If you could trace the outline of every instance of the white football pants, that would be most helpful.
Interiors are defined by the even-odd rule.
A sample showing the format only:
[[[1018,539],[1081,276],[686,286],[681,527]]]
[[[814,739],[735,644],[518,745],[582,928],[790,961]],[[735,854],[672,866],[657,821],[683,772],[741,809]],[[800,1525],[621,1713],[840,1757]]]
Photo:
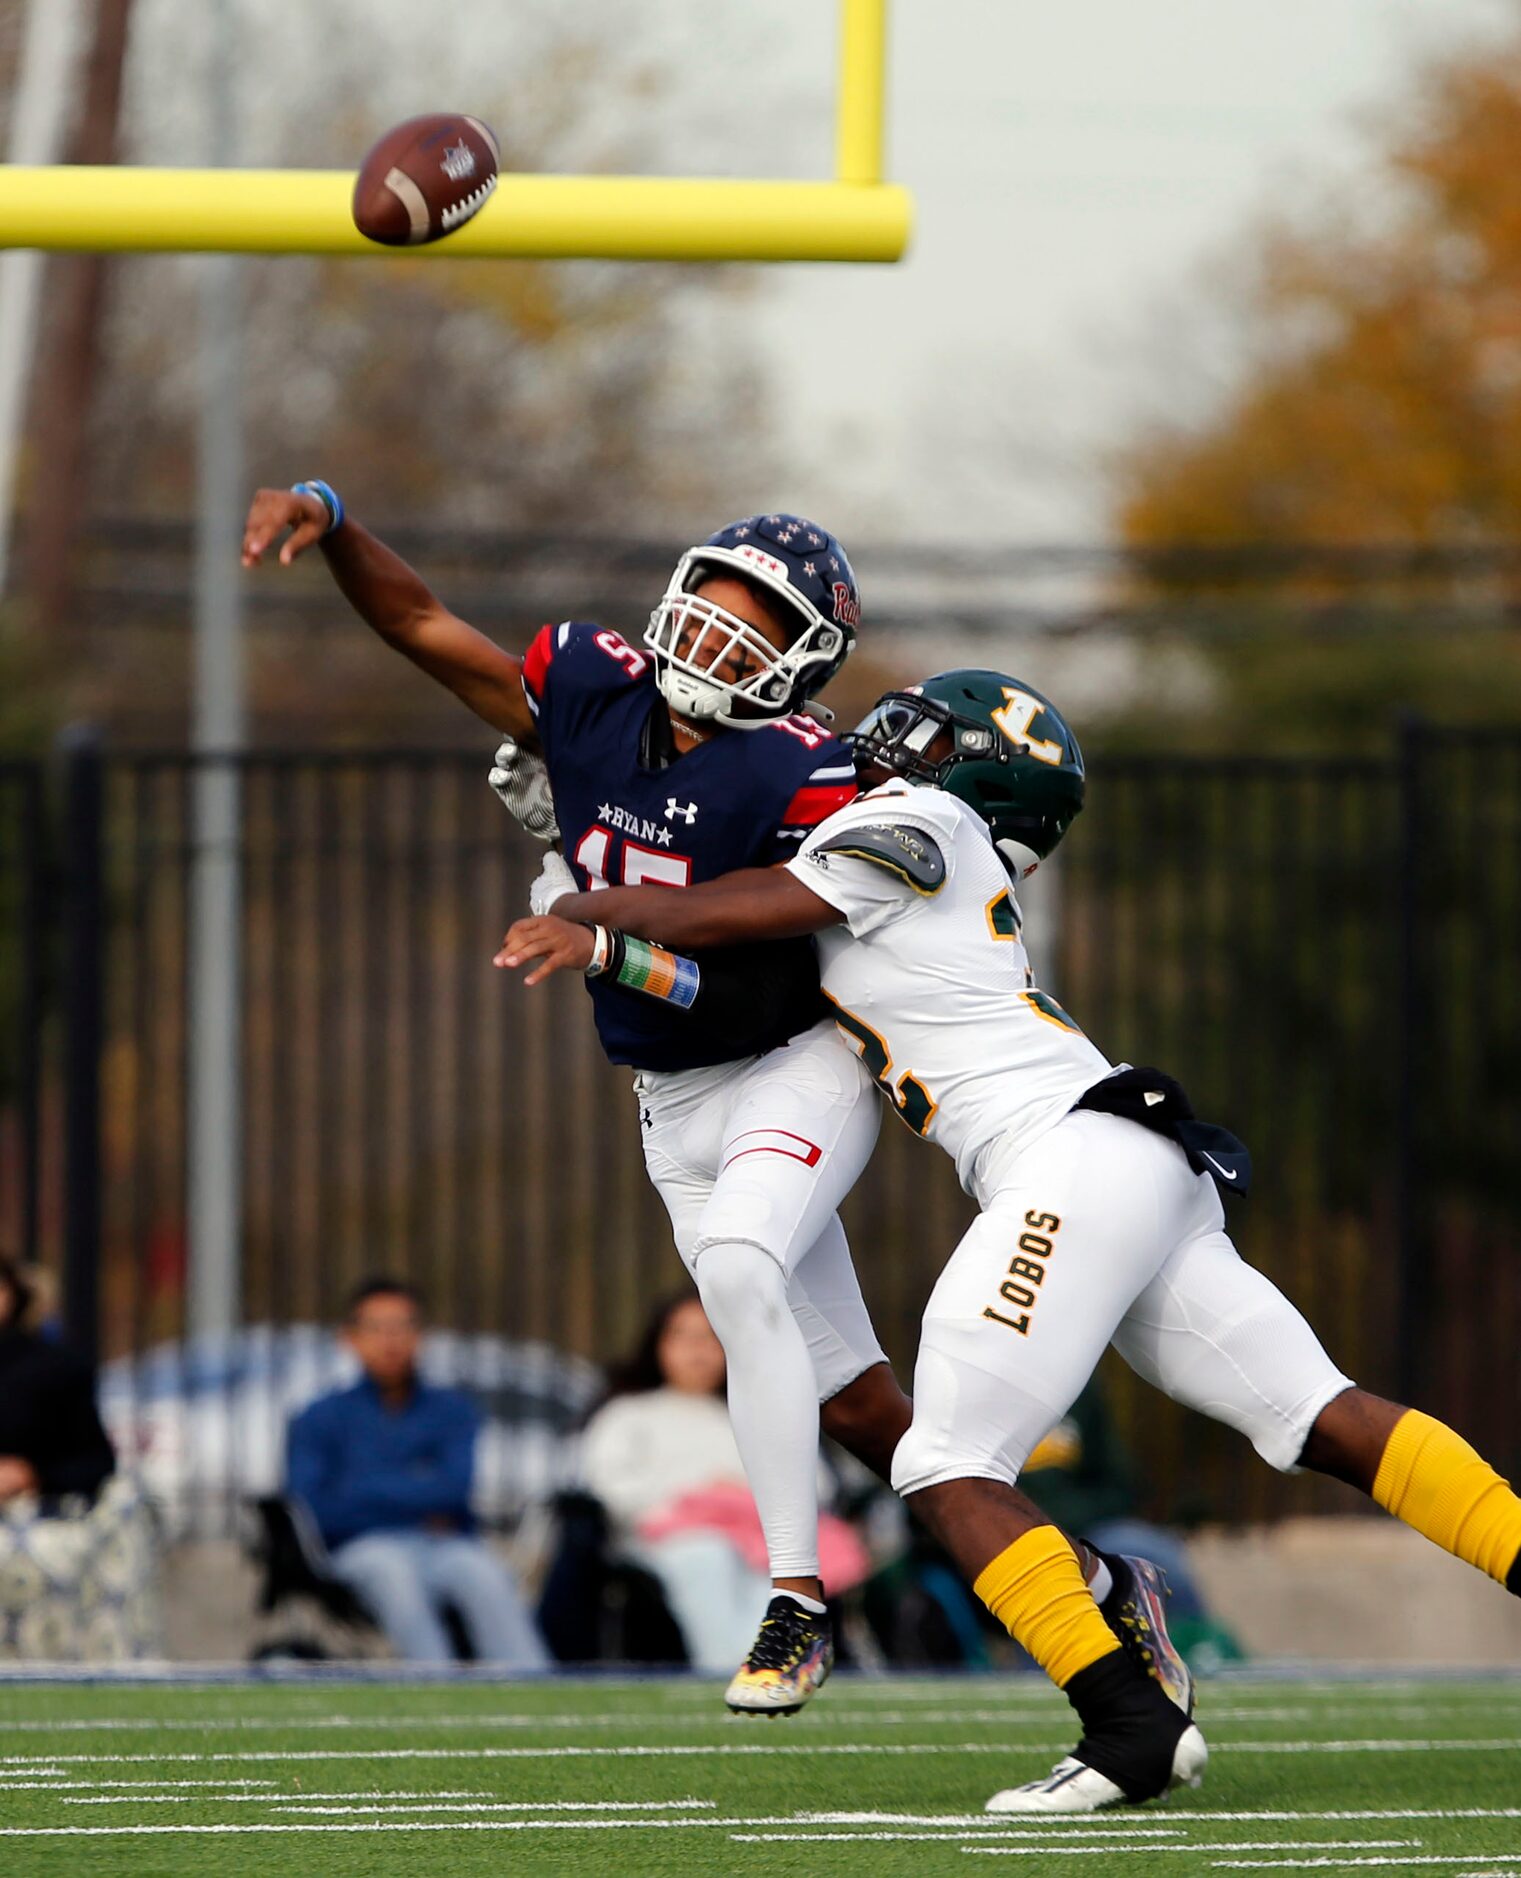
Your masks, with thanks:
[[[856,1056],[827,1021],[762,1057],[688,1072],[641,1072],[635,1079],[647,1169],[671,1217],[674,1238],[726,1353],[730,1419],[766,1537],[773,1578],[816,1576],[818,1406],[884,1357],[871,1325],[836,1210],[869,1160],[881,1118],[875,1087]]]
[[[836,1211],[869,1161],[880,1123],[881,1107],[874,1083],[829,1020],[759,1058],[684,1072],[639,1072],[635,1079],[647,1171],[669,1213],[677,1251],[693,1276],[705,1247],[734,1241],[756,1245],[780,1267],[786,1279],[788,1304],[806,1339],[822,1402],[885,1357],[871,1324]]]
[[[1352,1383],[1333,1365],[1307,1321],[1268,1279],[1240,1258],[1224,1229],[1223,1209],[1213,1181],[1192,1171],[1178,1146],[1130,1121],[1079,1109],[999,1164],[996,1153],[978,1164],[984,1210],[953,1252],[927,1305],[913,1386],[914,1422],[894,1456],[893,1483],[900,1494],[968,1475],[1013,1484],[1033,1448],[1070,1407],[1111,1342],[1135,1371],[1172,1398],[1240,1430],[1275,1469],[1292,1470],[1318,1413]]]

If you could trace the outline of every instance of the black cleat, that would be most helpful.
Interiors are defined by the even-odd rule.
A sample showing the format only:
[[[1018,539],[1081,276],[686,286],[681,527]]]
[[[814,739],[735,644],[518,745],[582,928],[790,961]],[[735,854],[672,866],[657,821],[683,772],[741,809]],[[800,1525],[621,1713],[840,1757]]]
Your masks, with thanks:
[[[1100,1659],[1071,1679],[1065,1690],[1084,1727],[1077,1748],[1042,1779],[996,1793],[986,1809],[998,1813],[1088,1813],[1119,1805],[1138,1805],[1162,1797],[1179,1785],[1199,1786],[1209,1753],[1201,1732],[1162,1689],[1160,1683],[1122,1648]]]
[[[805,1611],[794,1599],[782,1592],[771,1599],[754,1644],[726,1691],[725,1702],[732,1712],[750,1715],[789,1715],[796,1712],[812,1697],[833,1668],[834,1650],[830,1618]]]

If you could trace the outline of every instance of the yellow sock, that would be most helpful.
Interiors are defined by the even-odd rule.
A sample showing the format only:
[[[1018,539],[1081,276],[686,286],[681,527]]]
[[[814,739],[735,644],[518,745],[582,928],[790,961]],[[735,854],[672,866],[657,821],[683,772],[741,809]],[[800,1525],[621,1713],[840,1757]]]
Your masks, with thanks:
[[[1477,1567],[1503,1585],[1521,1557],[1521,1500],[1487,1462],[1460,1436],[1440,1422],[1416,1410],[1407,1410],[1390,1434],[1371,1492],[1376,1503],[1453,1555]]]
[[[973,1588],[978,1597],[1060,1688],[1082,1670],[1121,1647],[1099,1612],[1084,1580],[1073,1549],[1053,1525],[1032,1528],[989,1563],[979,1575]]]

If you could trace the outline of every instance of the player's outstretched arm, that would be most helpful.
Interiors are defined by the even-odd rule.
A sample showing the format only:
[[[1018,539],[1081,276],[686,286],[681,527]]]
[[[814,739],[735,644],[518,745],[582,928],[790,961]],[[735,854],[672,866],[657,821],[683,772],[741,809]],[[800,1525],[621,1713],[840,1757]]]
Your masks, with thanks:
[[[537,748],[537,733],[522,690],[522,662],[446,609],[411,566],[349,516],[336,525],[321,497],[308,490],[259,489],[252,500],[244,532],[241,563],[254,568],[282,536],[277,561],[285,567],[317,543],[338,586],[360,617],[386,642],[459,697],[464,704],[493,727]]]

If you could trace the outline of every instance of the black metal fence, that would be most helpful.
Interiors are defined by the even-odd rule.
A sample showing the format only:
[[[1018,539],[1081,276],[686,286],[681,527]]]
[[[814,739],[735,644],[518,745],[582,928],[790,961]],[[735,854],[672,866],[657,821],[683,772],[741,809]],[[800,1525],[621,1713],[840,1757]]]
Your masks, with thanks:
[[[572,1416],[596,1363],[627,1347],[652,1299],[680,1278],[661,1207],[644,1179],[627,1079],[600,1060],[580,988],[558,980],[529,994],[491,969],[488,959],[536,864],[469,760],[409,753],[239,759],[241,936],[241,1339],[219,1350],[190,1337],[186,1096],[198,762],[181,756],[104,756],[78,745],[51,780],[24,764],[0,768],[0,1235],[62,1273],[70,1327],[98,1345],[116,1426],[193,1489],[236,1488],[273,1467],[285,1405],[324,1375],[339,1300],[360,1275],[382,1268],[419,1279],[450,1332],[449,1361],[492,1407],[504,1506],[535,1484],[519,1433]],[[1521,734],[1462,734],[1411,724],[1389,761],[1132,760],[1094,765],[1088,810],[1025,904],[1042,975],[1111,1057],[1165,1065],[1253,1146],[1258,1190],[1232,1217],[1241,1247],[1306,1309],[1341,1365],[1374,1390],[1415,1399],[1468,1431],[1502,1468],[1521,1469]],[[890,1125],[846,1216],[863,1281],[892,1355],[908,1374],[922,1300],[969,1214],[948,1162]],[[1275,1478],[1226,1433],[1174,1410],[1117,1370],[1114,1381],[1154,1512],[1247,1519],[1326,1504],[1341,1490]]]

